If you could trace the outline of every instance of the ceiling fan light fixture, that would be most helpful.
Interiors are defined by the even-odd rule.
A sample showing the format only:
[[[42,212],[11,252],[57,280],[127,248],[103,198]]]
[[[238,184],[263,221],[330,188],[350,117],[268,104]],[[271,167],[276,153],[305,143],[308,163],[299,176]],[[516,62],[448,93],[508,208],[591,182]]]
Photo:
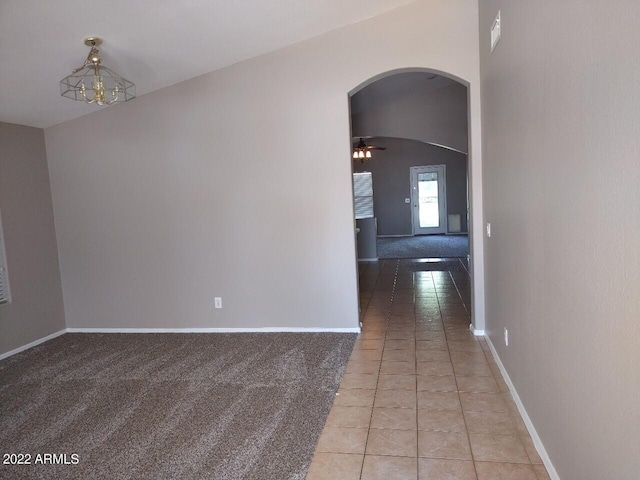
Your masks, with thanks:
[[[386,147],[373,146],[369,146],[365,144],[363,138],[360,138],[359,142],[354,146],[353,155],[353,159],[359,159],[363,164],[365,159],[372,159],[372,150],[385,150]]]
[[[60,80],[61,95],[72,100],[81,101],[89,104],[94,103],[98,105],[110,105],[117,102],[125,102],[136,97],[135,84],[127,80],[103,65],[97,46],[102,45],[102,39],[98,37],[88,37],[83,40],[85,45],[91,48],[88,56],[81,66],[73,70],[71,74]]]

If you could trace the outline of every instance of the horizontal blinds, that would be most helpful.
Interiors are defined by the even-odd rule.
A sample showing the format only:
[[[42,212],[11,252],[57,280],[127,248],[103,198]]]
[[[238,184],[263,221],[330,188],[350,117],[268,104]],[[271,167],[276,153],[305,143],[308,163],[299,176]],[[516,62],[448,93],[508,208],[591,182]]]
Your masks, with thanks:
[[[355,209],[355,215],[356,219],[371,218],[374,216],[373,207],[373,197],[355,197],[354,201]]]
[[[369,196],[373,196],[372,178],[372,174],[369,172],[364,172],[362,173],[354,173],[354,196],[358,197]]]
[[[367,218],[371,218],[374,216],[373,203],[373,195],[372,174],[369,172],[353,173],[355,218],[358,219]]]
[[[5,258],[4,244],[2,230],[2,226],[0,223],[0,304],[8,302],[9,298],[8,285],[8,281],[5,262]]]
[[[6,269],[0,263],[0,304],[4,303],[8,301],[8,287],[7,282]]]

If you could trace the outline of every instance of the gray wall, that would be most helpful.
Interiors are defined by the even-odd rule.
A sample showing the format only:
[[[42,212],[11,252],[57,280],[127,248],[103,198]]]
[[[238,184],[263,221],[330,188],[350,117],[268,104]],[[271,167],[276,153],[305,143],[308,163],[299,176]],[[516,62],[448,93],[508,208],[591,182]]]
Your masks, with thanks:
[[[351,167],[348,94],[370,78],[399,68],[433,68],[469,81],[471,94],[472,168],[476,182],[473,194],[481,229],[482,202],[477,1],[423,0],[355,25],[332,31],[317,38],[142,96],[129,103],[97,110],[89,115],[45,130],[68,327],[303,327],[352,328],[358,325],[357,288]],[[483,322],[483,284],[477,282],[478,321]],[[213,310],[213,296],[223,296],[224,309]],[[482,257],[478,257],[473,274],[482,276]],[[482,235],[477,235],[474,249],[482,251]]]
[[[11,294],[11,303],[0,305],[0,355],[65,328],[65,320],[48,171],[43,130],[0,122],[0,205]]]
[[[379,136],[407,138],[444,145],[462,152],[468,152],[467,99],[467,87],[446,79],[438,79],[447,82],[445,87],[433,89],[429,87],[428,74],[406,74],[416,77],[412,82],[399,80],[394,82],[392,76],[368,86],[356,94],[351,101],[356,105],[352,117],[353,136]],[[397,93],[381,91],[397,88]],[[422,81],[415,81],[422,76]],[[377,85],[384,82],[388,85]]]
[[[374,191],[374,209],[378,224],[378,235],[412,235],[411,217],[413,204],[405,204],[404,199],[411,196],[410,181],[410,166],[446,165],[446,193],[448,214],[461,214],[462,230],[467,231],[466,217],[467,201],[467,174],[466,155],[412,140],[384,138],[375,138],[369,143],[388,148],[383,151],[374,151],[371,159],[364,162],[354,161],[354,172],[368,171],[372,172]]]
[[[480,37],[486,222],[492,223],[492,237],[486,240],[487,329],[562,480],[635,480],[640,478],[640,278],[640,98],[639,93],[640,5],[637,1],[555,0],[530,1],[480,0]],[[502,16],[502,38],[492,55],[489,48],[489,29],[499,8]],[[502,338],[504,326],[510,330],[510,346],[505,347]]]

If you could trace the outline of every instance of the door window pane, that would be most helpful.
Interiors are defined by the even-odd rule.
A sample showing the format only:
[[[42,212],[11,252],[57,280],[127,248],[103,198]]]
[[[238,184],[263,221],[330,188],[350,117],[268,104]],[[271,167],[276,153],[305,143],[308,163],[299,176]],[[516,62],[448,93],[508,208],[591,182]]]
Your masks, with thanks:
[[[437,172],[431,172],[427,173],[418,173],[418,198],[419,218],[420,228],[439,227],[440,223],[438,190],[438,176]]]

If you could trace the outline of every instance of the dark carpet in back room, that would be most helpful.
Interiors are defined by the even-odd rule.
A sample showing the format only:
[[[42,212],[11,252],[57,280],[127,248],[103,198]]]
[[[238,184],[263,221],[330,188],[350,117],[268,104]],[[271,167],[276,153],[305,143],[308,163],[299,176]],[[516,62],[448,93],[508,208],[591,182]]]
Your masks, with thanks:
[[[225,479],[300,480],[304,477],[356,338],[355,334],[313,333],[264,333],[260,334],[67,334],[0,362],[0,453],[37,453],[79,454],[78,465],[0,465],[0,479],[90,479],[94,478],[127,479]]]
[[[467,235],[419,235],[421,236],[403,237],[383,237],[377,239],[378,259],[384,259],[425,258],[444,257],[466,257],[469,253],[469,241]]]

